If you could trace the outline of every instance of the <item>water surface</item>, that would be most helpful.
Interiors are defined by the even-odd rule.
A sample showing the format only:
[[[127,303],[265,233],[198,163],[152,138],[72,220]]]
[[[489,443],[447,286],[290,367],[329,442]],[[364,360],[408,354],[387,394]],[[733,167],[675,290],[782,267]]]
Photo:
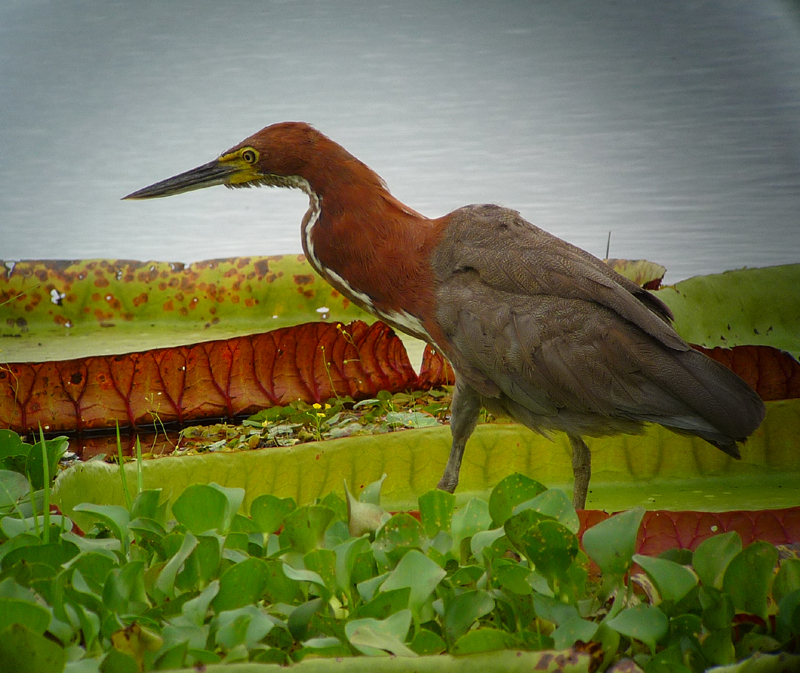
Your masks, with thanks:
[[[800,262],[800,21],[791,4],[774,0],[605,1],[379,2],[368,0],[221,2],[206,0],[160,2],[6,0],[0,10],[0,258],[118,258],[184,261],[240,255],[300,252],[299,224],[307,202],[302,192],[209,189],[153,202],[120,202],[126,193],[207,161],[265,125],[288,119],[309,121],[378,171],[400,199],[427,215],[438,216],[467,203],[492,202],[515,208],[531,221],[601,257],[611,230],[611,256],[652,259],[668,267],[667,282],[724,269]]]

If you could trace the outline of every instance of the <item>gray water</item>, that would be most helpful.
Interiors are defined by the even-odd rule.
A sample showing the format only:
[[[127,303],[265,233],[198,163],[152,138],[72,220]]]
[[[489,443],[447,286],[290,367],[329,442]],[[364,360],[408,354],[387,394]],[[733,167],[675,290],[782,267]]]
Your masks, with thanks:
[[[611,230],[611,257],[648,258],[668,266],[667,281],[733,268],[800,262],[800,12],[782,0],[482,1],[238,1],[1,0],[0,5],[0,258],[117,258],[183,261],[242,255],[300,252],[299,224],[307,203],[301,192],[216,188],[149,202],[120,202],[128,192],[205,162],[262,127],[281,120],[307,120],[382,174],[397,197],[427,215],[438,216],[467,203],[494,202],[516,209],[534,223],[602,257]]]

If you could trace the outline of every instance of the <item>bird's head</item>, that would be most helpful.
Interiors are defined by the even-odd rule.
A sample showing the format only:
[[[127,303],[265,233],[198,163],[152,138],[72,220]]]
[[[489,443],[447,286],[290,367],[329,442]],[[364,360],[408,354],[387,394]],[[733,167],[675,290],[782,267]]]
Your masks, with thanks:
[[[330,142],[327,138],[307,124],[300,122],[284,122],[267,127],[233,147],[211,162],[141,189],[128,195],[123,199],[147,199],[169,196],[216,185],[224,185],[231,188],[257,186],[306,187],[305,169],[315,154],[315,146],[321,142]]]

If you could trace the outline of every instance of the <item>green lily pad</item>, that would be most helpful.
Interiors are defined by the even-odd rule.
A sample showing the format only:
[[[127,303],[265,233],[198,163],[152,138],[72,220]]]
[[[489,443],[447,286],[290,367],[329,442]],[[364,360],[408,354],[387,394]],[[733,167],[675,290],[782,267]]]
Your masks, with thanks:
[[[37,261],[15,262],[0,280],[0,335],[17,337],[4,340],[3,356],[7,362],[30,362],[129,352],[239,336],[320,319],[348,322],[354,319],[374,320],[327,284],[314,271],[302,255],[222,259],[194,263],[140,262],[125,260]]]
[[[745,269],[691,278],[660,290],[655,294],[669,306],[675,317],[675,326],[681,336],[688,342],[707,347],[745,345],[769,345],[791,353],[797,357],[800,350],[798,339],[800,332],[800,295],[796,290],[800,281],[800,264],[753,269]]]
[[[590,440],[594,469],[587,506],[615,511],[635,507],[683,510],[777,509],[794,506],[800,499],[800,454],[796,449],[796,428],[800,427],[800,399],[767,403],[767,420],[742,448],[743,460],[736,461],[699,439],[685,438],[654,425],[641,435]],[[269,493],[281,498],[290,497],[302,505],[340,489],[344,479],[353,484],[367,484],[389,474],[382,490],[382,502],[388,510],[417,509],[419,493],[433,488],[441,476],[452,443],[449,428],[439,427],[331,440],[326,442],[224,454],[211,453],[144,461],[143,470],[144,487],[178,493],[189,484],[217,482],[229,487],[246,487],[245,512],[258,496]],[[552,443],[521,426],[511,424],[479,424],[467,447],[455,502],[464,503],[476,494],[488,498],[492,487],[511,473],[525,470],[552,488],[569,488],[572,480],[570,447],[565,437],[557,436]],[[54,488],[54,502],[84,530],[92,521],[72,509],[80,502],[125,504],[117,466],[96,462],[75,465],[59,475]],[[136,466],[125,465],[129,483],[135,483]]]

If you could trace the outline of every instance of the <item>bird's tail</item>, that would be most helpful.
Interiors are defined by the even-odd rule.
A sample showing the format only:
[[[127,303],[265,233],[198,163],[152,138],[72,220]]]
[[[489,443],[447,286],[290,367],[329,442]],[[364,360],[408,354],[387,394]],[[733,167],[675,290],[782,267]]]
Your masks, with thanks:
[[[672,370],[657,378],[658,385],[667,390],[694,413],[669,415],[650,419],[679,433],[697,435],[736,459],[741,457],[737,443],[743,442],[759,427],[765,416],[765,405],[756,392],[741,378],[726,367],[697,351],[691,349],[684,352],[671,354]]]

